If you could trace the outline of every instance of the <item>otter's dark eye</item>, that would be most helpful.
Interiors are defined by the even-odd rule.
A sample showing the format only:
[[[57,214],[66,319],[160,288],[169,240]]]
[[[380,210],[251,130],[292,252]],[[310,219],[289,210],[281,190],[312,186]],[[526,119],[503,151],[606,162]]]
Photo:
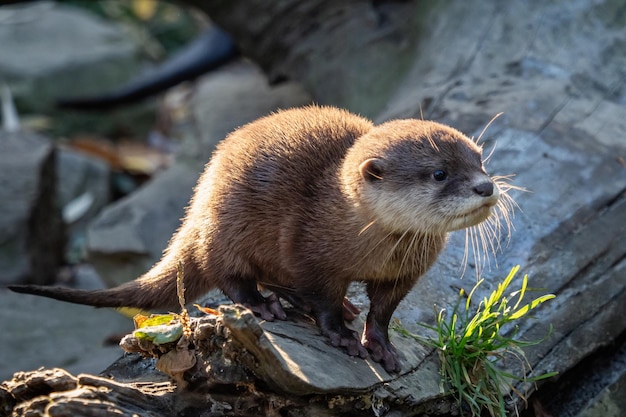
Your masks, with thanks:
[[[442,181],[446,179],[448,175],[447,174],[445,171],[441,170],[437,170],[433,172],[433,178],[437,181]]]

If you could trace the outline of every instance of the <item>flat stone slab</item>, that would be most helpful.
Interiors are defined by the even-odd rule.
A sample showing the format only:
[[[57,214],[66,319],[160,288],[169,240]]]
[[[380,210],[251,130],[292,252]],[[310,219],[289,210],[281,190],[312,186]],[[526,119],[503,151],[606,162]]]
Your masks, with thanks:
[[[333,393],[367,391],[376,385],[392,381],[402,375],[417,369],[432,351],[414,340],[393,332],[391,338],[403,358],[401,371],[397,374],[388,374],[382,366],[371,359],[363,359],[349,356],[343,349],[331,346],[327,338],[321,335],[319,329],[313,321],[290,311],[290,317],[287,321],[260,322],[249,312],[242,314],[240,308],[223,306],[221,310],[224,315],[223,320],[224,326],[229,329],[234,343],[239,344],[254,356],[254,361],[248,364],[265,382],[272,382],[281,391],[296,395],[315,393]],[[425,378],[436,383],[423,387],[423,394],[428,397],[439,395],[438,373]],[[350,326],[353,330],[362,331],[363,322],[357,319]],[[298,319],[291,318],[294,314]]]

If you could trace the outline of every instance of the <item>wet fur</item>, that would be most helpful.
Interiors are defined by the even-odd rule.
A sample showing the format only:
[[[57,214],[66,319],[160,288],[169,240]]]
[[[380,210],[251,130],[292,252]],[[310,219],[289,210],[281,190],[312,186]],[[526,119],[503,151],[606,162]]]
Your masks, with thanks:
[[[12,286],[13,290],[99,307],[177,308],[178,302],[175,287],[177,262],[184,261],[186,297],[189,302],[214,288],[220,289],[234,301],[251,306],[264,318],[285,317],[277,301],[263,299],[257,290],[257,284],[264,285],[294,304],[312,312],[321,328],[334,345],[344,346],[351,355],[366,356],[363,346],[390,371],[399,370],[398,356],[388,340],[387,327],[393,311],[415,283],[431,266],[444,246],[447,231],[479,224],[499,198],[497,187],[488,200],[471,190],[478,182],[491,181],[483,169],[479,147],[456,130],[433,122],[414,120],[392,121],[375,127],[370,121],[338,109],[313,106],[279,112],[241,127],[222,142],[199,180],[181,227],[173,237],[161,261],[139,279],[112,289],[93,291],[31,286]],[[351,281],[365,281],[371,302],[362,346],[342,321],[342,303]],[[450,180],[443,185],[432,179],[433,170],[447,169]],[[478,208],[481,213],[462,216]]]

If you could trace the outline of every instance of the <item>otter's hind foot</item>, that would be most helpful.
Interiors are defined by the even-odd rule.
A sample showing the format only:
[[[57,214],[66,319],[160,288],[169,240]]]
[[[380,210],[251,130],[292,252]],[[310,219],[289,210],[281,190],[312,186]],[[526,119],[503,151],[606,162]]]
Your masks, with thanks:
[[[283,309],[278,296],[274,294],[264,297],[258,292],[256,281],[252,280],[245,280],[240,277],[236,277],[228,281],[230,285],[222,287],[223,292],[235,303],[241,304],[248,308],[263,319],[269,321],[273,321],[274,319],[285,320],[287,316]]]
[[[272,294],[267,297],[264,297],[262,302],[253,304],[248,303],[244,303],[244,305],[252,310],[252,311],[263,319],[269,321],[273,321],[275,318],[280,320],[284,320],[288,317],[284,311],[279,299],[275,294]]]

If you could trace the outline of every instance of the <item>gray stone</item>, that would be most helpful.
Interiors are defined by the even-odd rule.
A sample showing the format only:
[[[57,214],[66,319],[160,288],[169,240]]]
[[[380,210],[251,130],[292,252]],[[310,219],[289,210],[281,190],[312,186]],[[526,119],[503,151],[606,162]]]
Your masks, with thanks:
[[[66,257],[71,264],[81,261],[84,256],[85,238],[87,225],[110,201],[110,168],[105,162],[73,150],[61,147],[57,151],[57,162],[56,171],[58,187],[58,201],[61,206],[67,232],[68,246],[66,250]]]
[[[86,215],[76,220],[80,221],[84,218],[88,218],[96,213],[110,202],[110,168],[104,161],[73,150],[68,148],[60,147],[57,151],[57,164],[58,192],[59,201],[61,206],[65,207],[77,198],[87,192],[93,194],[93,203],[90,205]]]
[[[597,397],[580,412],[577,417],[620,417],[624,415],[624,410],[626,410],[626,371],[623,371],[620,377],[614,382],[601,391]]]
[[[137,69],[137,48],[124,33],[122,28],[98,18],[82,9],[53,2],[38,2],[27,5],[4,6],[0,11],[3,23],[0,27],[0,41],[3,46],[0,50],[0,76],[10,85],[14,95],[24,110],[33,111],[45,111],[50,109],[55,98],[72,94],[94,94],[125,79],[129,72]]]
[[[542,343],[525,350],[535,374],[554,371],[563,373],[599,349],[612,343],[626,331],[626,283],[624,279],[626,246],[626,211],[624,193],[626,182],[623,103],[620,98],[626,90],[621,75],[622,55],[608,52],[625,39],[622,29],[614,26],[608,4],[594,5],[581,1],[568,3],[567,10],[547,3],[524,4],[512,3],[501,9],[497,2],[453,3],[426,16],[428,27],[418,45],[419,52],[409,75],[378,119],[421,116],[441,120],[475,137],[495,114],[504,111],[481,139],[487,151],[497,146],[486,170],[495,175],[516,174],[513,183],[530,191],[513,193],[521,209],[517,210],[510,242],[504,234],[499,240],[498,269],[483,271],[486,281],[475,297],[476,301],[490,293],[513,265],[520,264],[530,278],[529,286],[541,289],[541,293],[554,293],[558,298],[543,305],[532,319],[521,325],[519,337],[524,340],[540,340],[548,335],[550,324],[554,329],[551,336]],[[465,235],[456,233],[436,266],[422,279],[396,313],[409,328],[417,321],[433,320],[432,305],[442,308],[454,305],[459,286],[469,290],[474,285],[473,272],[460,281]],[[532,393],[537,386],[521,383],[521,392]],[[607,32],[600,36],[585,36],[600,26]],[[603,39],[615,39],[607,45]]]
[[[199,84],[191,105],[193,114],[193,118],[200,137],[190,137],[182,156],[187,158],[192,157],[203,164],[209,160],[215,146],[219,141],[236,128],[279,109],[283,109],[307,104],[311,102],[311,98],[299,83],[287,82],[272,86],[268,84],[267,78],[254,63],[239,61],[229,65],[221,70],[206,75]]]
[[[56,199],[55,154],[53,146],[47,138],[26,132],[8,133],[0,132],[0,200],[0,284],[25,282],[43,284],[54,282],[57,268],[63,260],[64,235],[60,211]]]
[[[90,307],[74,305],[40,297],[25,295],[18,295],[0,287],[0,305],[2,305],[3,329],[3,346],[0,350],[0,381],[10,379],[13,373],[19,371],[33,370],[42,367],[62,367],[71,372],[84,372],[97,373],[102,371],[113,361],[121,356],[122,352],[115,343],[104,346],[105,340],[111,336],[132,330],[133,326],[131,320],[112,310],[97,310]]]
[[[486,278],[475,299],[489,294],[516,263],[522,265],[522,272],[530,275],[530,286],[558,295],[556,299],[541,307],[538,318],[520,327],[520,338],[533,340],[545,337],[551,323],[554,327],[553,335],[543,343],[527,350],[528,358],[536,372],[557,371],[562,373],[602,347],[610,344],[626,330],[626,310],[624,270],[626,214],[624,192],[626,188],[626,150],[624,114],[626,87],[624,80],[624,20],[617,11],[623,9],[623,1],[592,3],[580,0],[566,3],[514,2],[504,4],[496,1],[419,3],[412,16],[413,32],[401,29],[409,38],[411,62],[374,120],[380,122],[395,118],[421,117],[445,122],[476,138],[495,115],[504,112],[481,139],[487,153],[498,143],[487,168],[494,175],[516,174],[513,184],[527,188],[530,192],[511,192],[519,205],[513,224],[515,229],[509,242],[505,232],[493,244],[499,249],[497,268],[492,256],[490,269],[475,267],[484,256],[482,248],[463,276],[464,233],[454,233],[438,264],[415,286],[395,314],[408,329],[424,332],[415,322],[435,320],[432,308],[448,308],[455,303],[459,288],[472,289],[477,274]],[[270,31],[257,43],[254,34],[260,28],[273,26],[256,2],[214,2],[205,9],[222,8],[214,17],[218,24],[231,28],[250,49],[252,56],[264,54],[265,67],[272,71],[286,69],[289,74],[310,80],[329,63],[342,75],[349,74],[354,61],[344,62],[324,48],[326,41],[319,18],[340,5],[319,1],[319,8],[324,8],[305,24],[289,27],[290,18],[303,13],[304,5],[279,6],[272,12],[284,19],[288,30]],[[295,66],[303,48],[315,45],[327,53],[328,63]],[[324,97],[330,83],[327,76],[322,82],[308,83],[314,97]],[[391,3],[388,13],[374,7],[370,11],[393,22],[396,12],[408,7]],[[350,26],[350,19],[362,20],[362,10],[355,7],[355,13],[338,14],[339,25]],[[262,14],[251,27],[243,24],[250,13]],[[347,101],[337,100],[355,110],[362,108]],[[376,56],[376,46],[361,53]],[[531,393],[536,388],[530,385],[520,387]],[[381,71],[381,66],[372,66],[372,74]]]
[[[125,121],[131,128],[130,115],[137,117],[137,109],[126,110],[127,115],[117,111],[107,115],[107,119],[92,115],[78,115],[72,112],[54,110],[54,103],[57,98],[102,93],[120,85],[139,71],[141,63],[138,46],[120,25],[105,21],[82,9],[56,2],[44,1],[0,7],[0,45],[0,79],[10,87],[13,92],[20,114],[34,113],[54,116],[54,126],[68,131],[71,127],[86,129],[93,133],[96,127]]]
[[[386,3],[316,0],[304,2],[293,0],[269,3],[262,1],[221,0],[208,2],[201,0],[186,0],[191,4],[206,11],[214,21],[234,36],[245,55],[255,60],[268,74],[271,80],[291,79],[302,83],[318,103],[335,105],[347,108],[369,117],[374,117],[384,108],[394,90],[402,81],[414,58],[414,46],[422,28],[419,2],[393,2],[391,7]]]

